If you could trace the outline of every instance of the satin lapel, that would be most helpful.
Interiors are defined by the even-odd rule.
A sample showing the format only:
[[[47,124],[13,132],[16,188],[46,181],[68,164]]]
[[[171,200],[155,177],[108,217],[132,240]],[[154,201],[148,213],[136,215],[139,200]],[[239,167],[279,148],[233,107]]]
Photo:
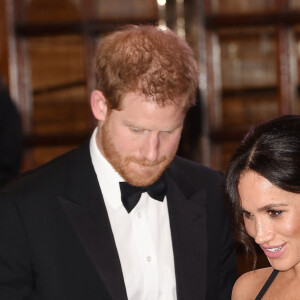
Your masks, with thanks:
[[[193,189],[188,190],[188,182],[184,188],[190,192],[186,193],[178,187],[178,185],[172,178],[168,177],[168,190],[167,197],[174,256],[178,300],[184,300],[205,299],[206,287],[206,261],[207,255],[206,220],[205,197],[205,190],[202,189],[190,194]]]
[[[70,175],[70,181],[66,183],[67,187],[66,196],[59,196],[59,200],[71,223],[85,249],[112,297],[113,300],[127,300],[127,296],[119,259],[110,224],[103,198],[99,186],[91,161],[89,153],[89,149],[86,145],[86,148],[80,149],[75,168],[71,168],[74,172]]]

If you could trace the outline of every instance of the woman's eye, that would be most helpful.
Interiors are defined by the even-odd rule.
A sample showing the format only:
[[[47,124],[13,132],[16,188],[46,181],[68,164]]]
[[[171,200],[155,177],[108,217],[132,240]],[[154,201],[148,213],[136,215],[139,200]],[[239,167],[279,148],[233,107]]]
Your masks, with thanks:
[[[243,217],[248,219],[252,217],[253,215],[253,214],[247,211],[243,210],[241,212],[243,216]]]
[[[273,217],[277,217],[281,215],[282,214],[282,210],[268,210],[267,212],[269,216]]]

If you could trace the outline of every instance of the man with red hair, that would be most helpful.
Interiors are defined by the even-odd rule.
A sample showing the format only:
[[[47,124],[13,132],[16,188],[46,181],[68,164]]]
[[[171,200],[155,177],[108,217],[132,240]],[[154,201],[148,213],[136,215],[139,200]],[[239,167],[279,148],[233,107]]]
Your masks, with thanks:
[[[91,95],[91,109],[97,121],[97,127],[89,141],[77,149],[25,175],[6,188],[0,196],[0,299],[103,300],[206,300],[230,299],[231,289],[235,279],[235,255],[229,223],[225,213],[222,198],[222,177],[220,173],[176,156],[186,112],[194,102],[198,76],[197,67],[192,51],[184,41],[169,30],[163,31],[153,26],[130,26],[110,34],[102,39],[97,49],[95,63],[97,86]]]

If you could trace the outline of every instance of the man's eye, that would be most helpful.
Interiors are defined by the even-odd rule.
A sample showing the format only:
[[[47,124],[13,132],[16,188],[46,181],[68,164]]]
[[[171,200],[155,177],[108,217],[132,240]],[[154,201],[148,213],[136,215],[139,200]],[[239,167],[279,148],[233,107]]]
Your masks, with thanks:
[[[167,131],[161,131],[166,134],[170,134],[174,133],[174,130],[171,130]]]
[[[142,132],[142,129],[133,127],[130,127],[130,130],[135,133],[139,133]]]
[[[281,215],[283,211],[281,210],[268,210],[267,212],[269,216],[273,217],[277,217]]]
[[[161,133],[160,131],[160,136],[165,137],[169,137],[167,136],[171,135],[172,132],[168,131],[162,131]]]

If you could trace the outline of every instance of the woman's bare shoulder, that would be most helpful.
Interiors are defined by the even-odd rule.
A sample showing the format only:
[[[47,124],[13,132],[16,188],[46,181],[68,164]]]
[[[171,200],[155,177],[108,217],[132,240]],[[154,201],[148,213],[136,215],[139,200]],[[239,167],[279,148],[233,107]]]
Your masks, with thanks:
[[[270,275],[272,273],[273,269],[270,267],[266,268],[259,269],[245,273],[238,278],[233,288],[232,295],[232,300],[242,300],[255,299],[255,298]]]

